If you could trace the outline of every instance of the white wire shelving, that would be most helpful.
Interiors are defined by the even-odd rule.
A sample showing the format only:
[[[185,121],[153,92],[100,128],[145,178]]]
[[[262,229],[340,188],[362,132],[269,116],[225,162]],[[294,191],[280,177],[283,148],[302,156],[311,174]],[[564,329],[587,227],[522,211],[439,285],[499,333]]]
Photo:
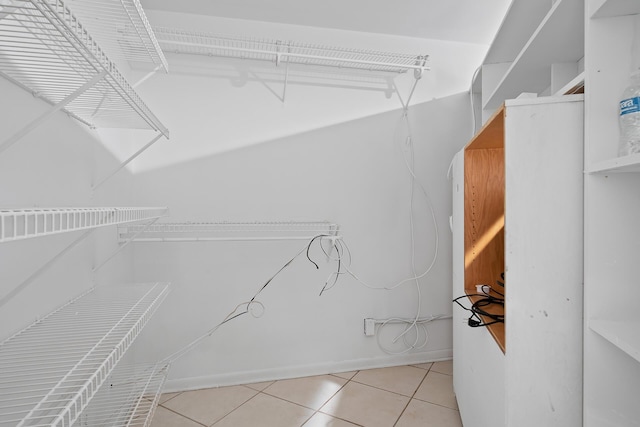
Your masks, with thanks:
[[[160,394],[168,373],[169,365],[161,366],[149,366],[117,367],[113,374],[106,379],[105,386],[101,388],[80,416],[78,424],[82,426],[108,426],[112,427],[125,426],[130,427],[149,426],[159,400]]]
[[[162,27],[153,27],[154,32],[162,49],[167,52],[267,61],[280,65],[281,63],[346,68],[382,72],[403,73],[414,69],[418,74],[429,69],[426,65],[428,55],[417,55],[337,47],[289,41],[218,35],[214,34]]]
[[[327,221],[307,222],[287,221],[289,222],[202,222],[156,223],[149,226],[139,225],[122,225],[118,227],[120,241],[155,242],[186,242],[209,241],[250,241],[273,240],[308,240],[319,235],[338,237],[339,225]]]
[[[169,131],[151,111],[121,74],[87,29],[61,0],[6,0],[0,4],[0,74],[75,118],[91,127],[149,129],[160,132],[168,139]],[[0,149],[15,142],[11,139],[1,144]]]
[[[145,14],[139,0],[67,0],[67,5],[92,35],[100,46],[106,50],[110,58],[116,61],[125,61],[131,63],[146,63],[158,68],[163,71],[168,72],[168,64]]]
[[[96,208],[55,208],[4,210],[0,210],[0,243],[11,241],[81,230],[86,230],[111,225],[115,225],[150,220],[166,216],[169,211],[164,207],[98,207]]]
[[[168,293],[168,284],[163,283],[94,288],[1,343],[0,344],[0,426],[46,426],[69,427],[75,423],[100,389],[109,394],[110,385],[105,382],[141,330]],[[130,395],[125,387],[122,392],[115,392],[122,398]]]

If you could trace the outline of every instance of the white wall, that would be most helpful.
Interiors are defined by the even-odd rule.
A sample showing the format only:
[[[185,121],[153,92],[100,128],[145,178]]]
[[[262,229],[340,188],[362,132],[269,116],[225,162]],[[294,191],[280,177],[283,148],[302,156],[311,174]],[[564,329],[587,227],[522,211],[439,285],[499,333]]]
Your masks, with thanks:
[[[135,181],[136,199],[145,204],[167,204],[175,221],[238,220],[328,220],[338,223],[353,255],[352,269],[364,280],[378,287],[394,283],[410,275],[409,178],[402,159],[404,139],[401,111],[394,111],[139,174]],[[345,275],[336,286],[321,297],[317,296],[334,265],[325,261],[317,248],[311,254],[321,264],[320,272],[301,256],[266,288],[260,299],[268,309],[260,320],[246,316],[224,326],[195,351],[174,365],[170,374],[175,389],[360,368],[445,358],[451,355],[451,320],[436,322],[429,326],[430,342],[426,348],[403,357],[388,357],[379,350],[373,338],[363,337],[362,324],[364,317],[414,316],[418,294],[411,283],[393,291],[371,291]],[[175,287],[146,332],[139,357],[148,360],[165,357],[219,322],[239,303],[250,298],[268,278],[305,245],[299,242],[278,242],[135,243],[136,281],[170,280]],[[423,315],[451,313],[450,196],[446,175],[449,160],[468,138],[468,122],[454,119],[452,112],[468,115],[468,98],[465,93],[414,106],[409,114],[413,129],[416,158],[416,174],[434,202],[440,240],[438,259],[432,272],[421,283]],[[424,198],[416,193],[415,206],[417,271],[424,271],[434,253],[434,229]]]
[[[45,123],[0,154],[0,208],[112,206],[131,206],[131,172],[123,171],[94,193],[90,185],[116,166],[117,162],[105,149],[97,138],[97,134],[60,111]],[[115,228],[96,231],[57,262],[30,285],[20,290],[20,284],[41,266],[83,233],[76,232],[0,244],[0,340],[61,305],[93,285],[132,280],[132,255],[121,254],[104,267],[98,274],[91,274],[92,266],[117,247]],[[48,109],[49,105],[0,77],[0,118],[0,142],[5,140]]]
[[[407,131],[397,93],[383,91],[375,75],[291,68],[285,102],[281,101],[284,71],[270,64],[168,54],[171,73],[154,75],[137,89],[171,132],[171,141],[153,147],[135,163],[134,198],[141,205],[168,205],[172,221],[250,221],[327,220],[338,223],[353,254],[352,270],[374,286],[390,285],[411,275],[409,216],[409,176],[402,157],[406,150]],[[438,321],[428,326],[430,340],[426,348],[400,356],[388,356],[362,331],[364,317],[414,316],[418,305],[415,285],[409,284],[391,292],[370,290],[344,275],[335,287],[321,297],[317,296],[335,264],[326,262],[318,248],[311,253],[321,264],[320,272],[301,256],[259,296],[267,311],[259,320],[246,315],[222,327],[210,339],[172,366],[168,388],[175,390],[440,359],[451,357],[451,320]],[[451,314],[451,274],[449,217],[451,204],[446,175],[449,161],[471,136],[468,90],[471,75],[487,49],[483,46],[173,14],[148,11],[152,24],[231,34],[242,34],[364,48],[431,54],[431,69],[418,84],[408,115],[415,147],[416,174],[433,201],[440,239],[438,259],[432,272],[421,281],[422,314]],[[239,303],[247,300],[286,262],[304,246],[304,242],[270,242],[135,243],[135,281],[171,281],[174,289],[149,325],[133,355],[137,361],[156,361],[181,348],[222,320]],[[416,187],[415,207],[417,271],[422,272],[429,265],[435,250],[435,231],[426,201]],[[412,74],[393,77],[401,97],[406,100],[414,80]],[[382,343],[392,345],[386,332]]]

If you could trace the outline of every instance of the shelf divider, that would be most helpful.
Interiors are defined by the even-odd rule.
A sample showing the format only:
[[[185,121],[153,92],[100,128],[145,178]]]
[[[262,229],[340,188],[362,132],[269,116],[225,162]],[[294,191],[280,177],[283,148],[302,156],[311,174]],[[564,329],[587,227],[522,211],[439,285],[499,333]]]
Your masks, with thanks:
[[[570,61],[577,61],[584,56],[584,20],[582,14],[578,12],[583,8],[583,0],[558,0],[553,6],[510,67],[496,88],[483,103],[483,109],[492,109],[497,108],[507,99],[516,98],[521,92],[532,92],[539,93],[543,91],[550,85],[551,75],[550,68],[552,64]]]
[[[591,16],[593,18],[602,18],[620,16],[638,14],[640,14],[640,3],[636,0],[602,0],[600,5],[596,7]]]
[[[640,362],[640,320],[631,321],[633,320],[618,321],[614,320],[590,319],[588,323],[590,329],[598,334],[615,346],[638,362]]]
[[[615,173],[635,173],[640,172],[640,154],[633,154],[627,156],[614,158],[594,163],[586,172],[594,174]]]

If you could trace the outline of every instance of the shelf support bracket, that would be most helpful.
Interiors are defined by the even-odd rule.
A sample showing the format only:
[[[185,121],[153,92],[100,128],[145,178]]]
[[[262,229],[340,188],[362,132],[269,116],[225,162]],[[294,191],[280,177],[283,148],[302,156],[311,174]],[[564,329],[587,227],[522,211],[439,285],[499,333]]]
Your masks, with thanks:
[[[66,97],[61,101],[53,106],[51,109],[34,120],[6,140],[0,144],[0,153],[7,149],[23,137],[39,126],[53,116],[57,112],[73,101],[104,78],[107,73],[106,71],[102,71]]]
[[[416,59],[416,63],[415,65],[421,68],[414,68],[414,79],[415,79],[406,103],[403,106],[405,113],[406,114],[412,97],[419,81],[421,79],[425,69],[427,57],[425,56],[420,56]]]
[[[117,249],[101,263],[97,266],[92,269],[93,274],[99,270],[120,252],[134,240],[137,236],[145,231],[149,227],[155,223],[160,218],[156,218],[151,221],[145,224],[142,229],[141,229],[128,239],[120,245],[118,249]]]
[[[336,226],[331,226],[331,235],[328,239],[330,240],[331,244],[328,250],[326,255],[327,257],[327,261],[331,261],[331,257],[335,244],[335,240],[339,239],[339,235],[338,237],[340,226],[338,225],[334,225]]]
[[[147,80],[158,72],[162,67],[162,65],[158,65],[157,67],[144,76],[134,84],[131,86],[135,89],[136,88]]]
[[[284,84],[282,98],[282,102],[285,103],[287,84],[288,86],[289,62],[289,57],[286,53],[290,53],[290,47],[287,43],[287,52],[284,53],[280,50],[282,46],[282,42],[277,40],[276,45],[277,50],[275,60],[276,67],[280,65],[282,61],[282,56],[286,57],[285,66],[285,71]]]
[[[96,184],[92,186],[92,190],[96,191],[95,190],[102,185],[109,179],[122,169],[129,163],[132,161],[149,147],[160,139],[164,134],[160,132],[160,133],[153,138],[153,139],[131,156],[123,162],[116,168],[106,176],[103,178]]]
[[[48,261],[0,300],[0,307],[4,306],[9,301],[22,291],[50,267],[68,252],[80,243],[93,232],[94,229],[90,229],[81,235]]]

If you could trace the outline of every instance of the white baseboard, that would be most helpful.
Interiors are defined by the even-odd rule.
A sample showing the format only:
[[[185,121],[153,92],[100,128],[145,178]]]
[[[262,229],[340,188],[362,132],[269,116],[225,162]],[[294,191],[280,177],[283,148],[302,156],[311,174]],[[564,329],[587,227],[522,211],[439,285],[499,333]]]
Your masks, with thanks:
[[[280,367],[261,370],[254,370],[195,377],[168,379],[163,390],[165,392],[175,392],[242,384],[246,384],[285,379],[350,371],[433,362],[452,359],[452,349],[447,349],[411,354],[339,361],[327,362],[315,364]]]

